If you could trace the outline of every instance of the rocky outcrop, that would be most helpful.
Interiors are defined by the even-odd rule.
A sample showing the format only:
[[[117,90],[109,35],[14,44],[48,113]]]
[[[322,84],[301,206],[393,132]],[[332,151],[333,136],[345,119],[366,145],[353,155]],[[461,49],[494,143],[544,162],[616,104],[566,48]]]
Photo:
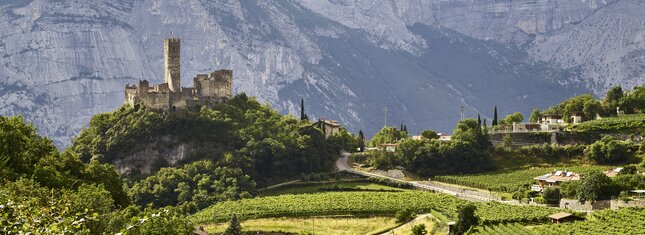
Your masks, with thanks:
[[[378,1],[374,0],[334,1],[303,0],[283,1],[184,0],[178,1],[136,0],[59,1],[28,0],[0,2],[0,115],[23,115],[38,126],[40,132],[52,138],[59,147],[65,147],[94,114],[112,110],[123,104],[123,86],[145,79],[154,84],[163,82],[162,40],[171,31],[182,40],[182,77],[190,78],[197,74],[224,68],[234,70],[234,92],[243,92],[255,96],[284,113],[299,113],[299,99],[304,97],[310,117],[336,119],[354,131],[361,129],[369,136],[383,125],[383,107],[390,107],[389,123],[405,122],[413,134],[429,127],[443,132],[451,130],[459,115],[459,106],[465,105],[468,116],[479,114],[489,118],[492,106],[497,105],[503,110],[528,112],[534,107],[546,107],[574,94],[592,91],[599,93],[612,84],[642,84],[643,18],[642,1],[632,0],[517,1],[469,0],[445,1]]]

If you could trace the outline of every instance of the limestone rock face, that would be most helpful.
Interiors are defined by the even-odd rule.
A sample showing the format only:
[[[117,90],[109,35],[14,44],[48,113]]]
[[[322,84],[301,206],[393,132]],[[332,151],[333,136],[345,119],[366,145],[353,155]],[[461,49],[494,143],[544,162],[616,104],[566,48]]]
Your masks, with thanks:
[[[221,69],[233,69],[234,90],[258,97],[284,113],[299,113],[299,100],[304,97],[309,117],[336,119],[354,131],[361,129],[369,136],[383,126],[383,107],[389,107],[389,124],[405,123],[413,134],[424,129],[450,131],[459,117],[459,107],[464,104],[467,116],[491,117],[494,104],[500,107],[501,115],[516,111],[527,113],[535,107],[546,107],[573,95],[588,92],[600,93],[613,84],[635,85],[643,83],[644,2],[636,0],[522,0],[518,1],[470,0],[388,0],[342,0],[245,1],[225,0],[128,0],[62,1],[26,0],[22,1],[0,1],[0,115],[23,115],[38,126],[40,132],[52,138],[59,147],[65,147],[94,114],[113,110],[123,104],[124,86],[145,79],[154,84],[163,82],[163,40],[172,30],[173,36],[181,38],[181,76],[183,86],[189,86],[194,75]]]

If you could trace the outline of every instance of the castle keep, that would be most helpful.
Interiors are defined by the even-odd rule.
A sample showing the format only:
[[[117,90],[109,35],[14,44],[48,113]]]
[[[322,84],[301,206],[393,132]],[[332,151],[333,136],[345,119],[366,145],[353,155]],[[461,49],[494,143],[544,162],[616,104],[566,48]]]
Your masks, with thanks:
[[[164,83],[151,86],[147,80],[139,81],[139,85],[126,85],[125,90],[125,103],[131,105],[140,104],[150,108],[166,111],[182,108],[200,106],[209,106],[221,102],[225,102],[232,97],[232,70],[220,70],[207,74],[199,74],[193,79],[194,87],[181,87],[180,70],[180,39],[176,38],[166,38],[164,41]]]

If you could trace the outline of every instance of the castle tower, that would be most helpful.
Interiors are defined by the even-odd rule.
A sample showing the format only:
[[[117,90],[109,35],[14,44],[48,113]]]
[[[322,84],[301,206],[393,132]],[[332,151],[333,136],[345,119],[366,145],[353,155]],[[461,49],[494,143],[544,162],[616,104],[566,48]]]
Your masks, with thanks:
[[[180,79],[180,38],[166,38],[164,41],[164,82],[168,84],[170,90],[174,92],[178,92],[181,88]]]

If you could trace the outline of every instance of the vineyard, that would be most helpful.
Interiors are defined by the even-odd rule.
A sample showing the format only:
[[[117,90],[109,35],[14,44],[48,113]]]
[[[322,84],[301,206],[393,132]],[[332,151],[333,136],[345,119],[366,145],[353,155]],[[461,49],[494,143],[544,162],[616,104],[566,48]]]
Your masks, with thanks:
[[[628,130],[632,132],[637,131],[641,131],[645,126],[645,114],[633,114],[629,115],[623,115],[616,117],[608,117],[596,120],[589,121],[585,122],[572,126],[572,129],[578,131],[605,132],[622,132]]]
[[[510,224],[501,224],[478,227],[472,234],[479,235],[498,235],[502,234],[515,235],[532,235],[536,234],[532,231],[517,223]]]
[[[447,195],[427,192],[416,191],[412,192],[334,192],[310,194],[286,195],[262,197],[232,201],[220,202],[191,216],[190,219],[197,224],[215,223],[229,220],[232,213],[236,214],[241,220],[276,217],[298,217],[332,215],[376,216],[381,215],[394,215],[397,211],[407,208],[412,208],[420,212],[428,212],[435,210],[449,217],[456,218],[457,206],[461,204],[473,203]],[[528,206],[514,206],[498,203],[474,203],[478,206],[477,214],[480,218],[482,223],[488,224],[518,222],[539,222],[546,221],[547,216],[558,210],[548,208]]]
[[[565,167],[545,167],[520,170],[497,172],[492,172],[464,175],[453,175],[437,176],[433,178],[435,180],[455,184],[463,185],[477,188],[503,192],[512,192],[516,190],[520,187],[527,189],[530,184],[534,183],[534,177],[548,173],[555,170],[567,170],[582,174],[586,174],[592,171],[600,171],[612,168],[611,166],[569,166]]]
[[[645,208],[624,208],[619,210],[605,210],[593,212],[590,216],[587,216],[587,220],[569,223],[544,225],[531,228],[538,234],[643,234],[645,230]]]

